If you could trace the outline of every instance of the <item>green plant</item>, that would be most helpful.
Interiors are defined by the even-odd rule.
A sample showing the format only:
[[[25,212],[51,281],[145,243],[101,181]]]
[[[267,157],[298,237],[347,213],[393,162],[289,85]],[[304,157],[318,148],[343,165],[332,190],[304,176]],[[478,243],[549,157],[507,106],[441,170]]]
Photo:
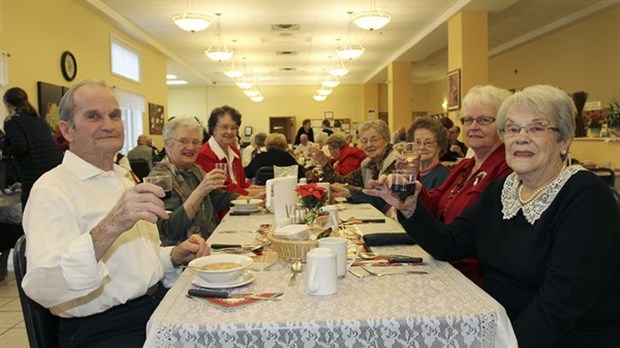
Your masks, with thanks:
[[[616,97],[613,97],[609,102],[607,107],[608,117],[608,127],[613,128],[620,128],[620,98]]]

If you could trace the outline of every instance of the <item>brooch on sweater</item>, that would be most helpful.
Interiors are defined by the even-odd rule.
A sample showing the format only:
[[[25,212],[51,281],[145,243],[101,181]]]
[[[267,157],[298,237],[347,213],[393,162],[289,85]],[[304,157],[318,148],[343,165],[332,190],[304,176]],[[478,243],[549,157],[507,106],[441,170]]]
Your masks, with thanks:
[[[485,176],[486,178],[487,173],[483,171],[484,172],[480,172],[476,177],[473,183],[473,186],[476,186]]]

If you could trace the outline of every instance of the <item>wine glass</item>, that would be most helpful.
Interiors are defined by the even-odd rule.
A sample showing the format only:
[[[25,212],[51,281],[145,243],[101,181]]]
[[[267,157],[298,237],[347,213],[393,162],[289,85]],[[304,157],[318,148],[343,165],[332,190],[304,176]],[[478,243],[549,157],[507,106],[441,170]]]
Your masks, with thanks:
[[[410,168],[406,169],[396,170],[392,172],[392,192],[398,196],[401,201],[403,201],[409,196],[415,194],[416,187],[415,182],[417,178],[417,171],[412,171]]]

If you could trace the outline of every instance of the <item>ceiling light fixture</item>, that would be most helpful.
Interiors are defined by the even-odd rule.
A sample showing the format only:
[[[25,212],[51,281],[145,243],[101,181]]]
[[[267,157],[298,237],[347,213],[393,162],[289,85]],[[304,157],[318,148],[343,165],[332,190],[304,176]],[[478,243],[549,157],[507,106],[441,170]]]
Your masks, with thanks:
[[[241,65],[242,64],[237,64],[236,59],[234,54],[233,56],[231,66],[229,70],[224,71],[224,74],[230,78],[236,79],[242,77],[245,73],[245,63]],[[237,40],[233,40],[233,44],[235,41]],[[234,52],[234,47],[233,50]]]
[[[349,22],[348,34],[345,40],[344,45],[337,48],[337,52],[338,56],[342,59],[356,59],[360,57],[364,53],[365,49],[357,39],[352,29],[352,24],[353,23]]]
[[[177,76],[173,74],[167,74],[166,77],[167,80],[172,80],[177,79]]]
[[[225,61],[229,59],[233,56],[234,52],[226,49],[224,42],[221,35],[221,26],[219,18],[221,14],[217,13],[218,18],[216,26],[216,31],[215,36],[208,49],[204,52],[209,58],[215,61]]]
[[[341,77],[347,75],[349,71],[350,70],[345,67],[343,60],[339,60],[339,62],[332,65],[328,68],[328,73],[333,76],[337,77]]]
[[[369,31],[380,29],[389,23],[391,19],[391,14],[385,11],[379,10],[377,8],[375,0],[371,0],[371,8],[370,10],[358,12],[353,14],[351,21],[359,27],[366,30],[371,30]]]
[[[252,88],[254,85],[255,84],[253,79],[249,76],[245,75],[242,79],[237,81],[236,84],[239,88],[246,90]]]
[[[262,102],[264,100],[264,96],[263,96],[259,94],[258,96],[254,96],[249,98],[254,102]]]
[[[317,90],[317,94],[326,96],[331,94],[333,90],[324,86],[322,86],[321,89]]]
[[[254,88],[244,90],[244,94],[249,97],[255,97],[260,95],[260,93],[256,88],[256,86],[252,87]]]
[[[169,80],[165,83],[168,85],[185,85],[189,83],[185,80]]]
[[[184,12],[179,14],[174,15],[172,18],[174,22],[177,26],[183,30],[193,32],[197,32],[202,31],[208,28],[213,22],[213,18],[206,14],[193,11],[193,5],[192,0],[188,0]]]
[[[317,101],[322,101],[326,100],[327,96],[323,95],[315,94],[313,97],[314,100]]]
[[[321,85],[325,87],[332,88],[336,87],[339,83],[339,79],[337,77],[329,75],[325,75],[321,80]]]

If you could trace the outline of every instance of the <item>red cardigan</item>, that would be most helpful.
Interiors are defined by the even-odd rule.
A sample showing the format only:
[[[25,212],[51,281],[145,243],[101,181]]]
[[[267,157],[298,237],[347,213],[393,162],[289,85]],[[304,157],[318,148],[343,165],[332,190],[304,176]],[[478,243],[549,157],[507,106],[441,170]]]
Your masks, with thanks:
[[[475,158],[464,159],[452,169],[447,179],[438,187],[427,192],[423,187],[419,197],[425,206],[433,216],[444,223],[449,224],[467,208],[473,205],[479,198],[484,190],[492,181],[504,177],[512,172],[505,160],[505,147],[502,143],[484,162],[477,172],[469,176],[475,164]],[[478,285],[482,285],[482,275],[483,271],[479,263],[479,258],[471,257],[450,263]],[[464,182],[467,177],[470,179]]]
[[[334,166],[334,170],[344,176],[355,170],[360,167],[362,161],[367,157],[364,151],[356,147],[345,145],[341,151],[338,159]]]
[[[240,153],[236,147],[230,146],[231,150],[237,155],[233,159],[232,165],[234,173],[238,183],[234,183],[231,178],[229,170],[227,173],[227,177],[225,181],[223,189],[227,191],[235,192],[244,196],[248,195],[246,188],[250,186],[250,182],[246,180],[244,169],[242,165]],[[205,170],[207,173],[215,168],[215,163],[227,163],[226,156],[220,159],[212,149],[209,142],[205,142],[200,149],[197,157],[196,164]]]

